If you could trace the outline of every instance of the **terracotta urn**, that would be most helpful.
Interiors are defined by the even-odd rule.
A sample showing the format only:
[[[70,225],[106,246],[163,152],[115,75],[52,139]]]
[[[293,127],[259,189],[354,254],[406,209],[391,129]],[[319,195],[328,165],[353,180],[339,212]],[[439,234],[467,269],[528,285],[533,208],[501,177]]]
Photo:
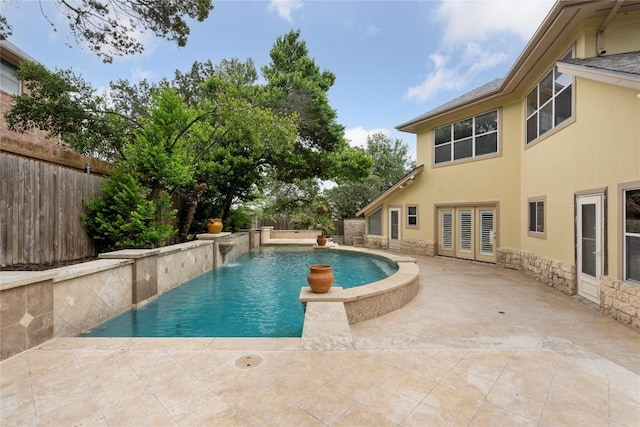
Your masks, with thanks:
[[[313,293],[328,293],[334,281],[334,276],[331,265],[323,264],[314,264],[309,266],[310,271],[307,276],[307,281]]]
[[[223,224],[220,218],[214,218],[208,220],[207,225],[208,232],[211,234],[217,234],[221,232],[223,228]]]
[[[318,235],[317,238],[317,245],[320,246],[325,246],[327,241],[327,236],[323,234],[324,235]]]

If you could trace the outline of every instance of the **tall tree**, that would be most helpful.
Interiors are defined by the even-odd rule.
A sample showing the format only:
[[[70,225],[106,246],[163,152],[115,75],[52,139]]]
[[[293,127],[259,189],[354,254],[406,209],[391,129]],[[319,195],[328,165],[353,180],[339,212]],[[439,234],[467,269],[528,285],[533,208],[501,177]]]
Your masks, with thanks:
[[[408,146],[399,139],[394,140],[382,133],[377,133],[367,137],[366,154],[373,164],[370,175],[364,179],[341,182],[336,186],[326,191],[332,203],[336,216],[342,218],[353,218],[356,212],[365,206],[376,197],[394,184],[415,167],[415,163],[408,154]]]
[[[135,33],[147,30],[182,47],[186,45],[190,29],[185,17],[201,22],[205,20],[213,8],[212,0],[75,0],[55,0],[55,5],[62,16],[66,17],[71,32],[78,44],[85,44],[105,62],[112,62],[114,56],[138,54],[144,51],[144,46]],[[5,17],[0,15],[0,39],[8,38],[12,33],[12,28]],[[52,20],[46,15],[42,6],[43,0],[39,0],[42,13],[52,27],[57,30]]]
[[[287,159],[293,163],[281,169],[281,179],[286,182],[299,178],[314,177],[322,179],[332,179],[343,170],[334,167],[336,158],[325,154],[351,150],[344,138],[344,127],[337,122],[337,112],[329,105],[328,92],[335,82],[335,75],[327,70],[321,71],[309,54],[306,44],[300,37],[300,30],[292,31],[277,39],[270,52],[271,62],[261,69],[266,80],[270,96],[268,100],[270,106],[275,112],[289,113],[296,112],[299,131],[294,152],[295,156]],[[350,172],[366,172],[354,167]],[[359,154],[354,152],[352,158]]]
[[[383,191],[390,187],[394,184],[410,171],[415,168],[415,161],[410,158],[408,151],[408,146],[400,139],[393,139],[380,131],[367,137],[366,147],[365,151],[368,157],[372,159],[371,175],[377,176],[380,180],[378,190]]]

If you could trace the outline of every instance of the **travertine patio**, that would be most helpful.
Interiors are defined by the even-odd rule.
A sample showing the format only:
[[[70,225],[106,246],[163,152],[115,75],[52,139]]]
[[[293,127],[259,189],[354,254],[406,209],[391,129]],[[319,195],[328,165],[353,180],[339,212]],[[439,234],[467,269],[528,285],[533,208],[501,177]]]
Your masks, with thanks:
[[[438,425],[503,426],[524,425],[549,426],[640,426],[640,334],[580,303],[511,270],[441,258],[416,257],[420,270],[420,291],[414,300],[396,312],[350,326],[355,350],[300,351],[300,339],[148,339],[58,338],[0,363],[1,426],[50,425],[76,425],[291,426],[425,426]]]

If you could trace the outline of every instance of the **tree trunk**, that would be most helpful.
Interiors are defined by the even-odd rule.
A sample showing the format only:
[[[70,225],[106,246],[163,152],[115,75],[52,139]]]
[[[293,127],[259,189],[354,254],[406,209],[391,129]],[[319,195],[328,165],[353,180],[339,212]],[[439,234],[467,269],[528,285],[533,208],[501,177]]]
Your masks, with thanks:
[[[186,237],[190,228],[196,209],[198,203],[203,193],[207,186],[207,183],[200,183],[194,189],[186,202],[185,217],[182,228],[180,234],[180,241],[186,241]]]

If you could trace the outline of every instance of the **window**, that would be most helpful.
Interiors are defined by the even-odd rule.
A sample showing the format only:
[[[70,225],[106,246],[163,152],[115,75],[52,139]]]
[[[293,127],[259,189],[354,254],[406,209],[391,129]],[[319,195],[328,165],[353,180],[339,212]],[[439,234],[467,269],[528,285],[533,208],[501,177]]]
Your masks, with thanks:
[[[536,237],[545,237],[545,198],[536,198],[528,200],[528,232],[529,236]]]
[[[568,119],[572,116],[572,84],[573,80],[571,75],[560,73],[555,66],[533,89],[526,97],[526,140],[528,144]],[[561,60],[569,59],[573,57],[573,53],[569,52]]]
[[[21,82],[15,77],[14,73],[17,68],[16,66],[4,60],[0,60],[0,86],[1,90],[7,93],[14,95],[20,95],[21,91]]]
[[[407,227],[410,228],[418,228],[418,206],[416,205],[408,205],[407,208]]]
[[[369,215],[367,219],[368,223],[368,235],[382,235],[382,209],[378,209],[377,211],[370,215]]]
[[[624,193],[624,279],[630,281],[640,283],[640,188],[625,190]]]
[[[495,110],[490,112],[443,126],[434,129],[434,163],[437,164],[477,157],[498,152],[498,112]]]

